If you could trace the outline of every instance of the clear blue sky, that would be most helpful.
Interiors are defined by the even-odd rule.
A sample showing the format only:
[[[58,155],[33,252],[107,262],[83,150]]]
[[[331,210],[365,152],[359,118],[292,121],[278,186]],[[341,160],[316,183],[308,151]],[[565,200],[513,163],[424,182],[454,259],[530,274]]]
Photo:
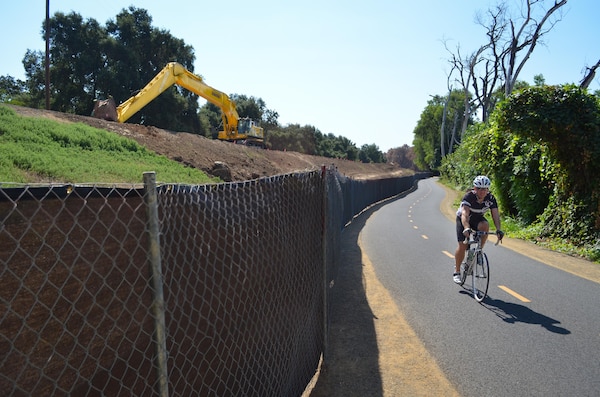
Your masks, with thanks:
[[[154,27],[164,29],[195,49],[195,71],[211,86],[229,94],[240,94],[262,98],[269,109],[277,110],[282,126],[292,123],[314,126],[322,132],[345,136],[358,145],[375,144],[383,151],[406,144],[412,145],[414,128],[431,95],[445,95],[447,90],[448,56],[442,41],[447,40],[451,49],[460,44],[463,54],[471,53],[485,42],[484,29],[475,23],[475,14],[497,3],[489,0],[424,0],[420,1],[390,0],[357,1],[353,0],[306,0],[299,2],[272,0],[189,1],[123,0],[86,1],[76,0],[50,0],[50,14],[77,12],[85,19],[94,19],[103,25],[129,5],[146,9],[152,17]],[[545,37],[545,47],[538,46],[519,79],[532,83],[534,74],[543,74],[547,84],[579,83],[583,77],[584,67],[594,65],[600,58],[600,3],[596,0],[570,0],[564,8],[563,20]],[[45,46],[41,31],[45,13],[46,0],[22,0],[3,3],[0,18],[0,76],[8,75],[21,79],[25,78],[22,60],[27,49],[44,51]],[[596,77],[590,89],[600,89],[600,77]]]

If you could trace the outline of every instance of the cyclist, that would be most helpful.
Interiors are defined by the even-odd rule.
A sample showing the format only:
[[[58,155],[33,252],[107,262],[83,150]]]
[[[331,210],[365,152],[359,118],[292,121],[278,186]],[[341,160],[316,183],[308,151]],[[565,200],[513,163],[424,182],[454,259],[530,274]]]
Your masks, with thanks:
[[[471,230],[482,231],[489,231],[489,224],[484,215],[489,209],[497,232],[498,239],[502,239],[504,234],[501,230],[501,225],[497,202],[495,198],[489,191],[491,181],[487,176],[479,175],[473,180],[473,189],[466,193],[463,198],[456,214],[456,233],[458,242],[458,246],[455,253],[455,269],[453,275],[453,281],[460,284],[460,266],[465,256],[467,246],[464,242]],[[487,239],[487,235],[483,235],[481,238],[482,247]]]

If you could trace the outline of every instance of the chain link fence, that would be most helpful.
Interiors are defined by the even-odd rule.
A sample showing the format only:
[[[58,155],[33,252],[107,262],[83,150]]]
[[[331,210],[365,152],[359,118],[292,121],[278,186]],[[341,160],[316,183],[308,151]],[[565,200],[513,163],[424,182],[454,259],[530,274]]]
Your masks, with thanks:
[[[144,174],[144,186],[60,185],[45,186],[0,184],[0,396],[203,395],[300,396],[315,373],[322,355],[327,358],[328,301],[338,267],[341,233],[345,224],[368,205],[410,189],[422,175],[376,181],[354,181],[325,170],[284,175],[243,182],[208,185],[155,184],[154,174]]]

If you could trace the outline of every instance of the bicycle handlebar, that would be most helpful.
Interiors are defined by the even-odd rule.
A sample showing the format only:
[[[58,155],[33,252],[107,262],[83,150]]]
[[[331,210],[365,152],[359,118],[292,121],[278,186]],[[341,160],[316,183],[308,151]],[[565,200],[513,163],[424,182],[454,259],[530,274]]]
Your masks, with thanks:
[[[469,232],[470,235],[482,236],[483,235],[498,235],[497,232],[484,231],[472,230],[472,228]],[[477,241],[470,241],[468,237],[466,237],[463,243],[466,245],[469,244],[469,245]],[[494,245],[496,246],[502,241],[499,237]]]

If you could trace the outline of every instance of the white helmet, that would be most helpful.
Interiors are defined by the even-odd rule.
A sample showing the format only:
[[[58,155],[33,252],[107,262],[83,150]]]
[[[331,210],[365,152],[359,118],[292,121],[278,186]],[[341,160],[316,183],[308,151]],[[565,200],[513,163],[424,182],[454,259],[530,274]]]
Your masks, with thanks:
[[[480,175],[475,178],[473,182],[473,186],[479,188],[489,188],[491,184],[491,183],[490,179],[486,176],[482,175]]]

